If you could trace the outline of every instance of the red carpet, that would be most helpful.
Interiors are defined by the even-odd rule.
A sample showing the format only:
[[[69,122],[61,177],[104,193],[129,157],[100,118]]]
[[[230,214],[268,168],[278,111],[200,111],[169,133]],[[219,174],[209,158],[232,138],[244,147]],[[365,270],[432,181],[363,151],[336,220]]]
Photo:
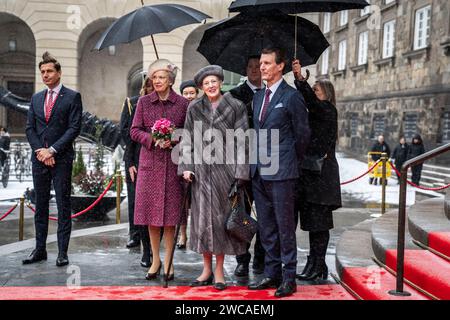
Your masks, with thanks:
[[[390,295],[388,292],[395,289],[396,285],[396,281],[395,277],[382,268],[377,266],[371,266],[369,267],[348,267],[343,270],[343,276],[342,281],[358,294],[363,300],[430,300],[425,296],[407,285],[405,285],[404,289],[413,295],[406,297],[401,297]]]
[[[426,250],[405,250],[405,254],[404,277],[419,287],[440,299],[450,300],[450,264],[449,262]],[[397,250],[387,250],[386,255],[386,265],[396,271],[396,266]]]
[[[450,232],[430,232],[428,236],[428,246],[433,249],[449,257],[450,257]]]
[[[223,291],[218,291],[211,287],[205,287],[193,288],[186,286],[173,286],[165,289],[159,286],[131,287],[127,287],[98,286],[96,287],[82,287],[78,289],[70,289],[66,287],[4,287],[0,288],[0,300],[268,300],[275,299],[274,294],[275,290],[250,291],[245,287],[232,286]],[[297,293],[290,297],[285,298],[282,300],[355,300],[344,288],[339,285],[315,285],[313,286],[298,286]]]

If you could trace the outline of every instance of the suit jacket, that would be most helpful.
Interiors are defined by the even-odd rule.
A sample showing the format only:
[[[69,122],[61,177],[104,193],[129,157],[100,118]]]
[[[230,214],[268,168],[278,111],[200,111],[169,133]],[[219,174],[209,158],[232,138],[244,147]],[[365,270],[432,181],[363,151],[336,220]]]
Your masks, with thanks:
[[[79,134],[81,129],[82,109],[82,103],[80,93],[62,86],[50,116],[48,124],[45,117],[44,103],[47,91],[46,89],[37,93],[32,96],[27,118],[26,131],[27,138],[33,151],[32,158],[32,162],[38,162],[34,151],[41,148],[53,147],[56,151],[55,160],[62,159],[73,159],[74,155],[73,142]]]
[[[129,108],[128,103],[126,98],[123,107],[120,123],[120,130],[121,136],[125,144],[125,148],[124,157],[125,164],[128,174],[128,168],[132,166],[138,166],[139,162],[139,157],[141,145],[131,139],[130,131],[135,114],[138,101],[141,96],[135,96],[130,98],[131,110]]]
[[[257,158],[257,163],[251,165],[251,176],[254,177],[257,169],[263,179],[277,181],[291,179],[295,179],[299,177],[299,166],[309,142],[310,136],[310,130],[308,122],[308,115],[303,96],[295,89],[289,86],[284,79],[273,96],[266,112],[265,119],[260,123],[259,116],[265,95],[265,90],[261,90],[254,95],[253,102],[253,120],[257,138],[252,150],[258,154],[252,154],[253,159]],[[275,157],[270,164],[264,164],[264,158],[261,163],[261,151],[264,156],[271,157]],[[275,139],[273,146],[271,142],[272,135]],[[276,139],[275,133],[278,133],[278,142]],[[278,163],[272,162],[278,159]],[[273,169],[268,170],[269,166]]]
[[[239,86],[229,91],[232,95],[235,98],[243,102],[246,106],[249,119],[249,124],[250,128],[253,128],[253,114],[252,103],[254,95],[254,93],[252,89],[247,85],[247,81],[245,82]]]

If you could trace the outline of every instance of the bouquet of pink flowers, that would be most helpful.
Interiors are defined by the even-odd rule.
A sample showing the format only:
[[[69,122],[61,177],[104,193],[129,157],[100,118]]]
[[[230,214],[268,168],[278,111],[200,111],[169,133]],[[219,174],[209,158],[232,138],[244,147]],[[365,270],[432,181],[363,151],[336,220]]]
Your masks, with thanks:
[[[152,128],[152,137],[156,139],[156,145],[162,147],[167,140],[171,140],[173,132],[174,132],[176,128],[174,124],[169,120],[164,118],[163,118],[156,121]]]

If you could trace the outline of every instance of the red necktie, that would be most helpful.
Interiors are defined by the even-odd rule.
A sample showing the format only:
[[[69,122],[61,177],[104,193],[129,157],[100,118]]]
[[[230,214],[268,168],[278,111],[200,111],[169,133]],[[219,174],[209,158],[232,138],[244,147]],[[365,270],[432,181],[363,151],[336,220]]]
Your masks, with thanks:
[[[53,105],[53,90],[51,90],[48,92],[49,98],[48,96],[47,102],[45,106],[45,112],[46,122],[48,122],[51,114],[54,103]]]
[[[270,103],[270,99],[271,91],[270,89],[267,89],[265,93],[265,98],[263,106],[261,111],[260,122],[262,122],[264,121],[266,112],[268,107]]]

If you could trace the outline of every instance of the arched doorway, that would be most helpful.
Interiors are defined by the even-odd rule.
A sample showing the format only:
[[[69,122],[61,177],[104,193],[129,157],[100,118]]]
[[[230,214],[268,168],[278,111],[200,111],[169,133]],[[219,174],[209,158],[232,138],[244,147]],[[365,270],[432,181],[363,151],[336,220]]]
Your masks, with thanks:
[[[8,13],[0,12],[0,86],[2,86],[14,94],[29,100],[34,92],[35,72],[36,50],[36,44],[34,35],[31,29],[24,21],[17,17]],[[8,110],[4,107],[0,107],[0,121],[1,125],[7,127],[11,134],[20,136],[25,134],[26,116],[13,110]]]
[[[210,64],[197,50],[204,32],[208,28],[215,23],[209,23],[200,26],[190,33],[188,37],[186,38],[183,49],[183,80],[193,79],[196,72],[201,68],[205,66]],[[222,89],[227,91],[236,86],[242,81],[242,76],[232,72],[225,70],[224,75],[225,76],[224,83]]]
[[[184,43],[183,50],[182,75],[183,81],[187,80],[192,79],[197,71],[201,68],[209,64],[209,63],[197,50],[198,47],[204,32],[208,28],[215,23],[208,23],[202,25],[198,27],[193,31],[189,34]]]
[[[106,118],[118,122],[120,119],[121,108],[124,100],[131,92],[129,84],[129,78],[130,74],[139,64],[142,70],[143,53],[142,41],[135,41],[129,44],[122,44],[99,51],[91,51],[104,30],[114,22],[114,18],[105,18],[94,21],[85,28],[81,34],[78,43],[78,53],[79,61],[78,66],[79,82],[79,89],[82,96],[84,109],[96,115],[100,118]]]

